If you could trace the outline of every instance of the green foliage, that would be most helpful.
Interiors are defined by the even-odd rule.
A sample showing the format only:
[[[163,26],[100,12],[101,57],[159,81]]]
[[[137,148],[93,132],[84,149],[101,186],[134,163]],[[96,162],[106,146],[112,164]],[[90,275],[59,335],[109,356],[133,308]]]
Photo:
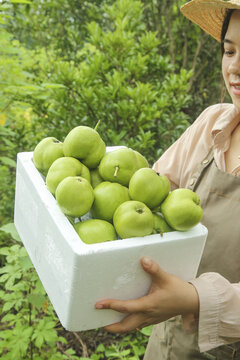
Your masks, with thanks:
[[[82,48],[76,53],[76,59],[68,61],[57,57],[52,51],[50,59],[44,51],[24,54],[28,57],[30,54],[32,59],[25,63],[28,65],[28,74],[32,74],[27,84],[20,83],[20,87],[13,86],[2,91],[4,95],[18,98],[18,104],[29,104],[27,109],[31,109],[29,116],[29,131],[39,134],[37,138],[28,138],[29,145],[35,143],[45,136],[55,136],[61,140],[65,137],[68,131],[75,126],[82,124],[94,127],[101,118],[100,132],[108,145],[117,145],[124,144],[142,152],[152,162],[170,145],[189,124],[188,118],[183,111],[188,105],[191,98],[186,93],[192,73],[183,69],[175,73],[168,56],[163,56],[158,51],[158,46],[162,43],[155,32],[147,31],[146,26],[143,21],[143,7],[140,1],[132,1],[120,0],[111,5],[106,5],[104,9],[105,23],[109,30],[105,31],[97,22],[91,22],[86,25],[87,31],[87,40],[82,44]]]
[[[180,11],[180,7],[187,1],[183,0],[168,0],[156,1],[142,0],[145,6],[144,11],[145,18],[149,30],[153,31],[157,31],[158,37],[163,40],[159,47],[164,56],[170,56],[171,63],[177,71],[183,68],[193,71],[193,75],[189,82],[188,94],[190,92],[193,99],[190,107],[184,111],[189,114],[191,123],[196,119],[197,115],[205,108],[211,104],[221,101],[221,57],[220,44],[183,16]]]
[[[0,354],[2,360],[23,359],[67,359],[66,355],[62,355],[58,350],[58,344],[66,344],[68,340],[58,335],[57,329],[59,326],[59,322],[32,264],[25,249],[19,241],[19,237],[13,224],[9,224],[0,228],[0,230],[11,234],[14,240],[10,246],[1,247],[0,252],[0,257],[5,259],[5,265],[0,268],[0,282],[2,290],[0,291],[1,313]],[[72,359],[78,359],[73,356]],[[74,350],[71,354],[74,355]]]
[[[157,47],[158,53],[169,57],[171,63],[178,72],[182,68],[193,71],[193,75],[189,83],[189,89],[194,99],[193,105],[187,110],[192,122],[203,109],[210,104],[220,101],[221,93],[221,63],[220,47],[217,42],[184,17],[180,11],[180,6],[184,4],[186,0],[165,0],[159,1],[141,0],[142,14],[142,23],[137,26],[145,25],[147,30],[153,32],[161,42]],[[80,2],[73,0],[66,2],[49,0],[44,2],[36,1],[30,5],[14,5],[14,11],[8,11],[11,16],[8,28],[15,33],[17,38],[25,42],[28,47],[36,47],[37,43],[42,47],[55,50],[63,57],[68,60],[76,60],[78,51],[82,49],[83,44],[88,34],[86,23],[94,20],[104,31],[112,29],[111,16],[105,9],[105,5],[113,4],[114,0],[97,0]],[[129,9],[126,17],[133,15]]]
[[[68,60],[72,59],[72,55],[79,49],[86,36],[86,29],[85,27],[86,21],[102,21],[102,10],[105,4],[112,1],[103,0],[98,0],[84,1],[72,0],[64,1],[47,0],[43,1],[34,1],[27,5],[14,4],[10,12],[12,15],[6,27],[20,40],[26,44],[27,48],[44,48],[53,49],[58,52],[61,57],[65,56]]]
[[[106,346],[103,344],[98,345],[94,353],[90,357],[90,359],[95,360],[118,360],[116,359],[125,360],[140,360],[143,358],[148,340],[148,337],[151,335],[152,325],[141,330],[136,332],[129,335],[124,336],[121,340],[121,342],[113,342],[110,346]],[[84,360],[89,359],[81,356],[79,360]]]
[[[0,143],[0,196],[1,200],[0,205],[0,224],[8,221],[12,218],[13,214],[14,192],[15,181],[12,180],[15,179],[15,172],[16,164],[15,159],[13,154],[15,153],[16,149],[16,145],[13,140],[15,136],[14,132],[9,129],[0,126],[0,137],[2,141]]]

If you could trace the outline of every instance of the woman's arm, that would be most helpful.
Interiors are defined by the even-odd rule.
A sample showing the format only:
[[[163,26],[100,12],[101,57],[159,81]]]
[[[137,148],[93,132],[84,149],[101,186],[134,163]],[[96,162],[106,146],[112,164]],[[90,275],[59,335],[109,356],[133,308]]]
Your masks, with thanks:
[[[231,283],[225,278],[218,273],[211,272],[203,274],[199,277],[191,281],[198,293],[200,310],[199,314],[198,333],[198,342],[201,353],[202,352],[218,347],[222,345],[229,344],[240,340],[240,283]]]

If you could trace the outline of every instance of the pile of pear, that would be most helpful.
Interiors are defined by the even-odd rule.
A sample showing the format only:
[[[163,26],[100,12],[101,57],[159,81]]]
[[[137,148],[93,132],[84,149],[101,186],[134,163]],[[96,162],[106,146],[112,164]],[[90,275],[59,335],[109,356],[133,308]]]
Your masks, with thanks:
[[[33,152],[33,162],[38,171],[43,175],[47,188],[55,198],[62,212],[68,217],[82,241],[89,244],[135,237],[142,237],[153,234],[161,234],[172,231],[187,231],[199,223],[203,215],[199,196],[194,192],[188,189],[181,188],[171,191],[170,181],[167,176],[159,174],[149,167],[148,161],[141,153],[128,147],[111,148],[107,151],[106,145],[97,130],[87,126],[77,126],[70,131],[62,142],[54,137],[45,137],[38,143]]]

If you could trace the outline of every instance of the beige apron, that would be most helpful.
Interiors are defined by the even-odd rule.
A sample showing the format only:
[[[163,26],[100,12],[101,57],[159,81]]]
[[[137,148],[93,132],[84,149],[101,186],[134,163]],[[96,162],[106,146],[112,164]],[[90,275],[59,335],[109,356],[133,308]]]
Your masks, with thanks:
[[[202,222],[209,230],[208,237],[198,272],[199,275],[205,272],[217,272],[224,276],[231,282],[240,282],[240,223],[239,219],[240,211],[240,178],[222,171],[217,168],[213,156],[213,150],[209,154],[201,163],[192,177],[189,188],[197,193],[200,197],[202,206],[204,210],[204,214]],[[240,342],[229,345],[225,345],[212,350],[206,353],[200,353],[197,342],[197,333],[189,335],[185,333],[181,323],[181,316],[171,319],[166,322],[154,326],[145,354],[144,360],[188,360],[209,359],[216,360],[240,359]]]

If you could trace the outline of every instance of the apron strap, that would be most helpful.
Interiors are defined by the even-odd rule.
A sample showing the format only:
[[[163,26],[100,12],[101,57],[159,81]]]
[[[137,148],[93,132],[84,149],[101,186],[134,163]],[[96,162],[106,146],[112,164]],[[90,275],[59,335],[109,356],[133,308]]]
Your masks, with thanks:
[[[199,163],[192,175],[188,185],[187,188],[193,191],[194,191],[195,188],[199,180],[204,169],[213,161],[214,157],[214,151],[212,146],[207,156]]]

